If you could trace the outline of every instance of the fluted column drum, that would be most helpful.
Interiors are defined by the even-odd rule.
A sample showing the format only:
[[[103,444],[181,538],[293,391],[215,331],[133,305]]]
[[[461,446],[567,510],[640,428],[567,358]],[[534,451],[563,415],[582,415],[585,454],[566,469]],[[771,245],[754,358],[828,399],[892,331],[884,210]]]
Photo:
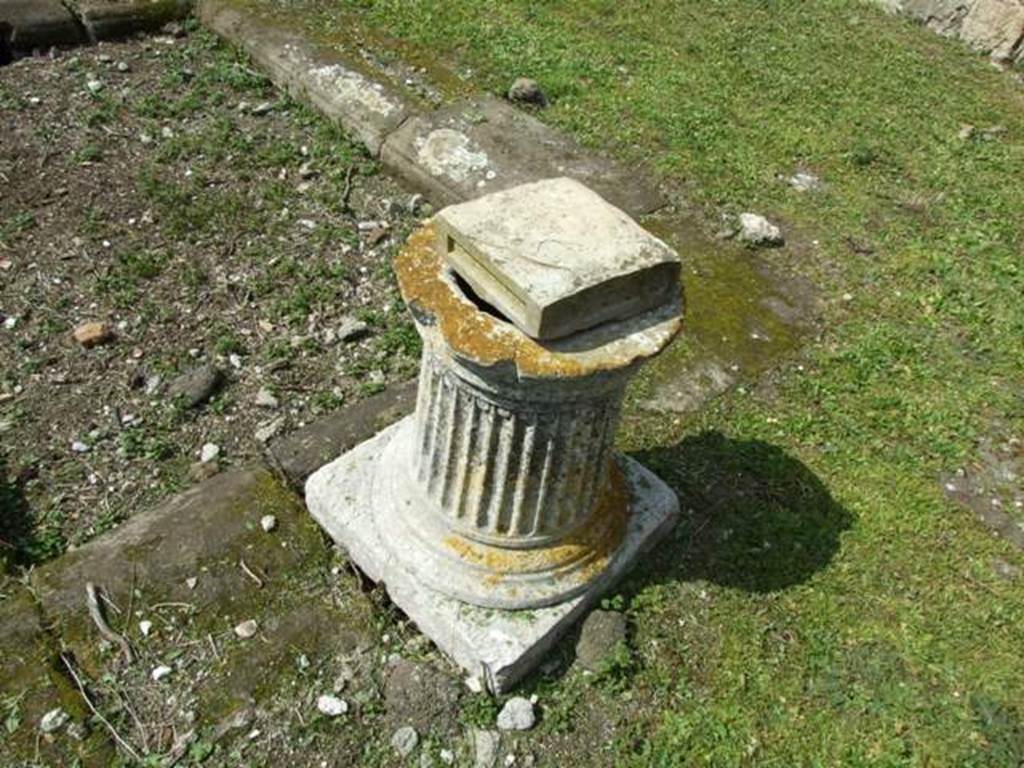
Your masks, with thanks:
[[[416,480],[441,511],[447,523],[467,537],[483,542],[514,547],[542,546],[567,535],[587,519],[608,482],[610,456],[622,395],[621,386],[597,398],[576,397],[559,401],[534,401],[495,396],[459,376],[458,368],[427,350],[422,364],[416,418],[416,452],[413,457]]]

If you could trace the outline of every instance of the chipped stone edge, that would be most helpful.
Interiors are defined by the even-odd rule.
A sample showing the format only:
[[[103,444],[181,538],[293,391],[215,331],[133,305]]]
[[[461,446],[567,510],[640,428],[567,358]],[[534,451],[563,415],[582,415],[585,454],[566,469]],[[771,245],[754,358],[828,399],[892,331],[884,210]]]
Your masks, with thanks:
[[[183,20],[193,12],[194,0],[160,0],[156,2],[116,3],[90,0],[86,2],[56,2],[49,5],[53,13],[48,18],[38,13],[34,16],[22,12],[32,6],[28,3],[6,5],[0,2],[0,49],[7,47],[14,51],[26,52],[51,46],[74,45],[122,38],[138,32],[155,30],[169,22]]]

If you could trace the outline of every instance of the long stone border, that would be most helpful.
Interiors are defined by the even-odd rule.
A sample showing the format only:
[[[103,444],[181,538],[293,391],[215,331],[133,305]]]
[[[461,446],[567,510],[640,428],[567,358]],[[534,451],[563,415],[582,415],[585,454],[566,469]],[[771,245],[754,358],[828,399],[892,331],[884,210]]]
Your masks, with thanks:
[[[319,43],[290,20],[263,15],[236,0],[198,0],[199,19],[217,34],[246,51],[278,86],[307,101],[363,142],[368,151],[389,171],[437,205],[448,205],[525,183],[561,175],[578,179],[635,217],[651,213],[667,203],[655,184],[633,169],[582,148],[575,141],[500,99],[481,95],[433,111],[423,106],[420,100],[362,62],[347,58],[334,47]]]

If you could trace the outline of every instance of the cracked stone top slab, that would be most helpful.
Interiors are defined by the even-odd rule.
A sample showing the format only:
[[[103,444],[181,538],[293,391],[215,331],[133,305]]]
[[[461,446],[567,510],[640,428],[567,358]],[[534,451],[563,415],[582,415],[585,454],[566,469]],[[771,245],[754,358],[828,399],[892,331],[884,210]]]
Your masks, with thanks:
[[[444,209],[436,217],[439,248],[454,270],[484,299],[512,321],[523,332],[536,339],[555,339],[611,321],[625,319],[671,301],[678,293],[680,261],[677,253],[595,192],[571,178],[555,178],[519,186]]]

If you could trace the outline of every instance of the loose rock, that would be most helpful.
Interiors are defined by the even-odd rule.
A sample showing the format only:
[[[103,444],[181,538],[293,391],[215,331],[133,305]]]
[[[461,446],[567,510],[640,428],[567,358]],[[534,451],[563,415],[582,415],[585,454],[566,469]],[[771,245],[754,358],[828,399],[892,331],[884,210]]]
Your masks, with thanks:
[[[139,622],[139,630],[143,637],[148,637],[153,625],[151,621],[147,620],[143,620]]]
[[[169,676],[173,671],[171,667],[164,665],[160,665],[152,670],[150,676],[154,682],[158,682]]]
[[[412,726],[404,726],[395,731],[390,742],[392,746],[399,755],[404,758],[411,754],[418,744],[419,737],[417,732]]]
[[[200,462],[205,464],[216,460],[220,454],[220,447],[213,443],[205,443],[200,450]]]
[[[252,619],[244,621],[234,627],[234,632],[236,636],[242,639],[250,639],[258,632],[258,625],[256,621]]]
[[[500,712],[497,719],[497,725],[499,729],[504,731],[519,730],[528,730],[534,726],[536,718],[534,711],[534,706],[531,700],[521,697],[514,697],[508,700]]]
[[[500,743],[500,735],[497,731],[481,730],[477,729],[473,731],[472,737],[474,753],[474,768],[493,768],[496,762]]]
[[[333,695],[325,694],[318,697],[316,705],[319,712],[329,717],[336,717],[346,713],[348,710],[348,704],[343,700]]]
[[[260,407],[275,409],[279,407],[279,401],[268,388],[261,388],[256,395],[254,399],[254,404]]]
[[[508,99],[514,102],[530,104],[542,107],[547,106],[548,102],[547,98],[537,82],[538,81],[528,78],[518,78],[513,83],[508,92]]]
[[[277,520],[276,516],[268,514],[261,517],[260,526],[264,532],[270,532],[277,528]]]
[[[216,367],[210,364],[205,364],[189,371],[176,378],[169,386],[167,392],[170,398],[188,408],[193,408],[203,404],[213,396],[221,387],[224,383],[224,374]]]
[[[108,324],[101,322],[87,322],[77,327],[73,333],[74,339],[85,348],[91,348],[95,346],[109,342],[113,337],[113,332]]]
[[[40,721],[39,726],[40,731],[45,734],[50,734],[56,732],[66,724],[69,719],[69,715],[61,708],[58,707],[47,712],[43,715]]]
[[[742,241],[755,245],[764,246],[779,246],[785,242],[780,228],[770,222],[763,216],[751,213],[741,213],[740,218],[740,231],[739,236]]]
[[[580,637],[576,647],[577,662],[586,670],[592,672],[598,671],[601,665],[614,651],[618,643],[626,641],[626,620],[623,614],[611,611],[596,610],[589,615],[582,626]]]
[[[272,102],[266,101],[258,104],[250,110],[250,113],[255,116],[262,116],[268,114],[273,110],[274,106]]]
[[[369,324],[355,318],[345,317],[341,321],[336,333],[336,337],[341,341],[346,342],[350,342],[355,341],[367,335],[369,331]]]
[[[798,192],[810,192],[819,190],[822,186],[820,179],[813,174],[805,172],[798,172],[791,176],[788,180],[789,185]]]

